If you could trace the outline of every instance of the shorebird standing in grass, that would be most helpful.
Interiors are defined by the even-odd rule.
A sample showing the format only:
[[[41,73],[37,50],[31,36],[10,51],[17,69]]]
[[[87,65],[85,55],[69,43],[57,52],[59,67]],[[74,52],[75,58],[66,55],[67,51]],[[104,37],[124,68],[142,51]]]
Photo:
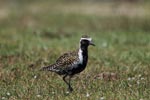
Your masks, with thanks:
[[[74,90],[73,89],[71,86],[71,83],[70,83],[72,76],[83,71],[85,68],[87,64],[88,60],[88,46],[91,45],[95,46],[96,45],[92,42],[92,38],[91,38],[86,35],[85,35],[81,37],[79,45],[79,49],[75,51],[71,52],[65,53],[57,59],[55,63],[45,67],[41,67],[43,68],[40,70],[50,71],[54,72],[60,75],[63,75],[63,79],[66,84],[68,85],[68,89],[70,92]],[[68,75],[69,79],[67,82],[66,78]]]

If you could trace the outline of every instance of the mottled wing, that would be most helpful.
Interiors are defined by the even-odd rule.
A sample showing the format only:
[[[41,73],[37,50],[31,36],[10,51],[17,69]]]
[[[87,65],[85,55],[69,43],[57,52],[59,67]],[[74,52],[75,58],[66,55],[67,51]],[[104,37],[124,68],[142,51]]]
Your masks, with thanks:
[[[76,51],[72,52],[66,53],[59,57],[56,62],[59,66],[56,68],[60,69],[64,69],[70,66],[76,62],[77,62],[78,59],[78,55]]]

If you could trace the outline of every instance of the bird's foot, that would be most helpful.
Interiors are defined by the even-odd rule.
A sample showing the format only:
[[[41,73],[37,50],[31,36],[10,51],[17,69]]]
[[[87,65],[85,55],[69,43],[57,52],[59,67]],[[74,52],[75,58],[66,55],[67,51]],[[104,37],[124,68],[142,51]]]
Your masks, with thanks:
[[[72,87],[68,87],[68,91],[71,92],[73,91],[73,88]]]

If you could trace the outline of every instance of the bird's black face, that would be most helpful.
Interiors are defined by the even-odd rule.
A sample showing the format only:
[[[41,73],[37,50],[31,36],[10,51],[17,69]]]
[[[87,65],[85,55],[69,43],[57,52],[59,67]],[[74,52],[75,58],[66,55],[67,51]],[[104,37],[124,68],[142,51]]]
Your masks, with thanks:
[[[92,41],[91,39],[91,41],[84,39],[80,41],[80,43],[83,47],[84,46],[88,47],[90,45],[95,46],[95,45]]]

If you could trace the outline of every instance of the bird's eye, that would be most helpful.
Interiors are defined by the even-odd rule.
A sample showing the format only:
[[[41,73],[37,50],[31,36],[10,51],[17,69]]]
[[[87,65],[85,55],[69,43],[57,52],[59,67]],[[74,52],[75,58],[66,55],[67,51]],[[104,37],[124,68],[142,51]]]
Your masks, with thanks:
[[[88,45],[89,43],[90,42],[86,40],[82,40],[81,43],[83,45]]]

